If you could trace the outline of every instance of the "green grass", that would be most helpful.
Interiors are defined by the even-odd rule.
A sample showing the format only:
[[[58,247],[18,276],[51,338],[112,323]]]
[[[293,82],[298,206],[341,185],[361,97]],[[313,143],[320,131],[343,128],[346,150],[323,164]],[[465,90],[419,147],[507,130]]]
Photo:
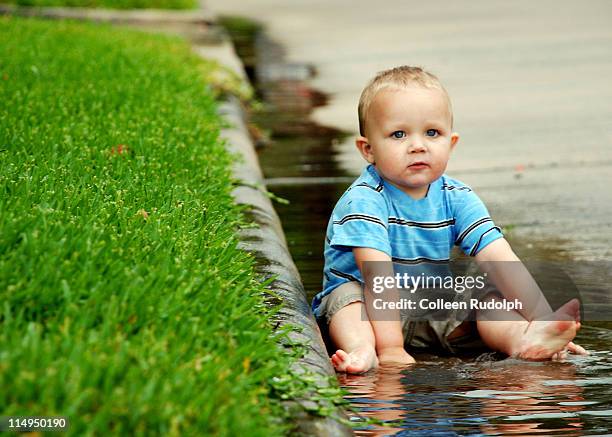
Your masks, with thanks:
[[[204,80],[213,67],[196,58],[182,41],[104,26],[0,17],[0,415],[67,415],[73,435],[145,434],[198,435],[274,435],[284,432],[286,414],[278,399],[295,395],[296,386],[308,387],[308,382],[292,383],[288,369],[293,358],[281,352],[272,333],[264,303],[265,289],[254,273],[254,258],[237,249],[236,230],[246,222],[230,195],[230,157],[219,138],[220,125],[214,95]]]
[[[78,7],[97,8],[120,9],[194,9],[197,5],[196,0],[0,0],[0,3],[13,4],[24,6],[49,7]]]

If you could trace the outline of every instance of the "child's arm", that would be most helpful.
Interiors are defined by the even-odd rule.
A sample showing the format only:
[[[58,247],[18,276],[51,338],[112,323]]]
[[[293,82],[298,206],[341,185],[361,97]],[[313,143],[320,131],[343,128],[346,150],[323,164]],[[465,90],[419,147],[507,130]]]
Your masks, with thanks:
[[[531,321],[539,317],[546,316],[552,314],[552,309],[536,282],[520,260],[514,253],[506,240],[502,238],[492,242],[476,254],[476,261],[485,271],[492,272],[491,278],[493,282],[506,298],[516,298],[524,303],[524,308],[520,312],[527,320]],[[584,348],[570,341],[566,347],[571,352],[583,355],[589,354]],[[513,262],[513,267],[494,265],[499,261],[506,262]],[[487,265],[489,261],[493,262]]]
[[[477,263],[489,276],[493,283],[503,294],[506,299],[517,299],[523,303],[523,308],[520,312],[528,320],[552,314],[552,309],[536,282],[520,260],[515,254],[508,243],[503,237],[489,244],[475,255]]]
[[[381,362],[387,361],[396,361],[407,355],[412,359],[405,351],[399,309],[393,314],[389,314],[389,310],[385,312],[385,320],[370,320],[375,337],[376,353]],[[363,263],[367,261],[379,261],[388,263],[389,269],[385,274],[392,276],[393,274],[392,259],[385,253],[375,249],[354,247],[353,252],[356,263],[366,284],[368,283],[366,276],[369,272],[364,272],[364,267]],[[364,293],[366,308],[371,308],[372,291],[365,289]],[[393,301],[393,296],[385,295],[385,301]],[[388,290],[384,293],[393,293],[393,291]]]

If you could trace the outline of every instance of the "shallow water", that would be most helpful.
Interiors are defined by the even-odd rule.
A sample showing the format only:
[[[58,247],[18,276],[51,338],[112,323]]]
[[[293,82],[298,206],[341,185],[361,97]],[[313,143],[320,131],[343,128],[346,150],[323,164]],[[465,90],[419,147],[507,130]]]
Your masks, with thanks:
[[[418,364],[410,368],[383,367],[364,375],[339,375],[339,382],[345,389],[354,412],[349,415],[356,425],[358,435],[446,435],[469,434],[566,435],[607,434],[612,427],[612,322],[604,322],[583,327],[576,341],[592,352],[586,357],[571,356],[566,361],[533,363],[501,358],[495,354],[464,358],[417,355]],[[325,229],[334,204],[355,176],[341,170],[334,155],[335,145],[345,140],[345,134],[332,128],[316,125],[309,121],[310,110],[325,103],[326,97],[307,87],[310,66],[283,63],[281,48],[260,32],[247,48],[252,64],[247,67],[264,103],[264,110],[251,118],[271,136],[269,143],[258,152],[268,188],[278,196],[289,200],[290,205],[276,204],[290,248],[310,299],[320,290],[323,264],[322,253]],[[544,238],[535,232],[528,239],[506,227],[506,236],[519,256],[525,259],[563,262],[572,261],[563,239]],[[604,289],[606,299],[610,297],[609,274],[583,269],[577,273],[578,279],[589,284],[594,300]],[[506,208],[490,208],[499,225],[511,225],[513,219],[505,216]]]
[[[594,352],[588,357],[572,357],[565,362],[550,362],[534,363],[507,359],[502,361],[445,359],[423,357],[412,369],[383,368],[364,376],[339,375],[340,382],[350,393],[347,397],[360,413],[352,416],[352,420],[358,423],[366,418],[373,418],[383,421],[385,426],[369,425],[357,428],[357,435],[383,435],[408,433],[412,435],[496,434],[535,435],[575,435],[607,433],[612,423],[612,354],[607,351],[597,351],[598,342],[587,344]],[[593,332],[594,336],[604,336],[603,342],[612,340],[609,332]]]

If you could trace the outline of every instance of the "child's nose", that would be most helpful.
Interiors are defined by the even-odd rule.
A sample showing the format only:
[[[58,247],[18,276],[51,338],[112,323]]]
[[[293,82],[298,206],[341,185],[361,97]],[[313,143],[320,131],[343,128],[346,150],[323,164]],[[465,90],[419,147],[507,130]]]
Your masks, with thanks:
[[[409,151],[411,153],[415,153],[422,152],[426,150],[425,144],[422,138],[420,137],[413,137],[410,142]]]

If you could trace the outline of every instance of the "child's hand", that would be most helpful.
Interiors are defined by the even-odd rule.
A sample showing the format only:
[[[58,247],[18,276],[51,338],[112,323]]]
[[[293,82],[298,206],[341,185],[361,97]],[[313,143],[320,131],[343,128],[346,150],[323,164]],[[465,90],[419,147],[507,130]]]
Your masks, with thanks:
[[[589,355],[588,351],[582,347],[570,341],[563,350],[556,353],[551,357],[551,361],[564,361],[567,357],[568,353],[579,355]]]
[[[379,363],[382,364],[388,363],[389,364],[413,364],[417,362],[412,356],[407,353],[403,347],[390,347],[385,349],[378,351],[378,355]]]
[[[577,355],[589,355],[588,351],[582,347],[578,345],[573,342],[569,342],[566,348],[568,352],[570,352]]]

